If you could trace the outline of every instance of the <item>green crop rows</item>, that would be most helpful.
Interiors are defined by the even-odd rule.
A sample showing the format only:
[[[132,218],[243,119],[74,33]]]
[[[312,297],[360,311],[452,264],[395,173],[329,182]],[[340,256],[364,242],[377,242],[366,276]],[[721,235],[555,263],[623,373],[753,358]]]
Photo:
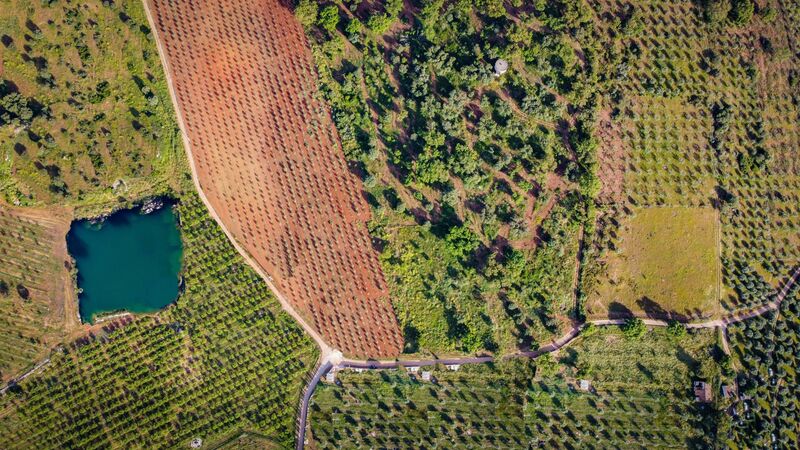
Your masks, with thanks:
[[[682,338],[671,337],[665,330],[652,331],[638,339],[625,338],[618,330],[604,329],[595,331],[567,351],[560,366],[547,357],[535,366],[526,360],[506,361],[493,365],[462,366],[458,372],[440,368],[432,370],[436,382],[426,382],[398,371],[356,373],[345,371],[338,374],[339,385],[325,384],[314,394],[310,415],[311,431],[315,448],[436,448],[461,449],[476,448],[521,449],[539,445],[549,448],[676,448],[713,442],[713,410],[694,403],[690,393],[691,379],[696,376],[711,380],[718,375],[710,355],[714,337],[713,332],[703,332]],[[580,391],[575,385],[577,374],[592,381],[593,392]]]
[[[691,2],[650,0],[625,4],[602,0],[595,0],[590,2],[602,19],[603,38],[609,43],[607,73],[610,83],[609,121],[600,128],[605,131],[602,147],[622,149],[616,161],[624,167],[624,187],[602,199],[610,204],[602,213],[608,215],[597,238],[599,255],[618,246],[615,224],[628,208],[676,207],[717,209],[720,213],[722,274],[725,286],[719,302],[729,311],[765,303],[769,293],[800,260],[800,232],[798,192],[800,173],[797,163],[800,138],[798,103],[797,2],[779,0],[761,1],[752,18],[736,19],[738,12],[731,12],[730,18],[715,18],[697,5],[754,4],[748,0]],[[590,291],[592,280],[589,276],[585,289]]]
[[[797,395],[798,371],[798,358],[800,347],[800,298],[795,287],[794,292],[787,296],[776,313],[754,318],[729,328],[736,355],[742,366],[739,387],[743,394],[742,400],[733,402],[729,407],[736,412],[731,416],[722,416],[726,420],[720,425],[728,444],[736,448],[761,448],[773,445],[777,448],[786,449],[797,448],[800,425],[800,400]]]

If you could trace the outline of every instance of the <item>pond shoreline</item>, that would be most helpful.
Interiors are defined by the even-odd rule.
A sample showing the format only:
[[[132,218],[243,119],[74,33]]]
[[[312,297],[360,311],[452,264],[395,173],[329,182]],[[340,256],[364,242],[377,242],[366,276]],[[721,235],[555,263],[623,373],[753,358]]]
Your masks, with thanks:
[[[174,207],[179,200],[169,196],[157,196],[144,199],[131,208],[119,209],[97,217],[73,220],[67,235],[67,242],[78,306],[77,314],[81,324],[96,324],[111,317],[156,312],[175,302],[180,295],[182,256],[182,242],[178,215]]]

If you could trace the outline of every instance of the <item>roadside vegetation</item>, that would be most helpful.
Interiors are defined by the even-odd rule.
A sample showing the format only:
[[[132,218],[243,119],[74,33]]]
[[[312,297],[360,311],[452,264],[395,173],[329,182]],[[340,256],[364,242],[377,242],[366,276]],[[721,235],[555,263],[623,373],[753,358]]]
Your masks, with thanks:
[[[677,447],[706,448],[714,441],[713,408],[695,403],[691,391],[691,380],[696,379],[714,380],[719,375],[714,359],[714,332],[704,331],[677,338],[663,329],[649,331],[638,337],[627,337],[615,328],[596,329],[562,353],[559,361],[547,356],[534,361],[514,359],[493,364],[465,365],[455,372],[441,366],[432,371],[433,381],[422,381],[420,373],[413,376],[397,370],[359,373],[348,371],[339,372],[337,384],[322,384],[314,395],[309,416],[312,439],[311,448],[401,447],[406,448],[528,448],[542,446],[549,448],[672,448]],[[591,380],[590,391],[579,389],[578,379]]]
[[[176,303],[157,315],[110,323],[100,331],[52,352],[50,365],[39,375],[27,379],[0,397],[0,448],[89,448],[93,447],[140,448],[186,447],[197,436],[210,444],[247,429],[264,435],[283,446],[293,445],[295,414],[304,379],[318,357],[316,347],[270,293],[262,279],[244,262],[194,193],[186,193],[177,205],[184,242],[184,292]]]
[[[148,195],[158,194],[176,186],[184,159],[174,115],[154,42],[139,0],[63,2],[3,0],[0,4],[0,137],[0,195],[6,202],[16,205],[74,205],[87,209],[78,213],[82,216],[94,215]]]

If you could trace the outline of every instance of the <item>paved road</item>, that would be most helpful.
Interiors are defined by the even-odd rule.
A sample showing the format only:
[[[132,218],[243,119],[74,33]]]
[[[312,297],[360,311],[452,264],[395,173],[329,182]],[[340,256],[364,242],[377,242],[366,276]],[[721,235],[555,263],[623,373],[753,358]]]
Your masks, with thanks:
[[[308,408],[311,397],[317,385],[321,379],[333,366],[330,362],[326,362],[320,365],[308,385],[306,386],[301,403],[299,414],[299,419],[297,422],[297,429],[296,450],[303,450],[305,443],[306,422],[308,414]]]

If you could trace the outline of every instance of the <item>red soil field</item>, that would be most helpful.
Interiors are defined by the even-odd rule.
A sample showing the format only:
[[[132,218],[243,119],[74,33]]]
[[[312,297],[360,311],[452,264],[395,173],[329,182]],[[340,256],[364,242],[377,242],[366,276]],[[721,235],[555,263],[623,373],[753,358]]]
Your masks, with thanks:
[[[328,108],[319,98],[312,56],[302,28],[286,5],[276,0],[147,0],[161,42],[201,189],[229,232],[272,279],[274,285],[330,345],[348,355],[371,357],[395,356],[401,352],[403,341],[376,253],[365,226],[370,214],[357,178],[349,170]]]

